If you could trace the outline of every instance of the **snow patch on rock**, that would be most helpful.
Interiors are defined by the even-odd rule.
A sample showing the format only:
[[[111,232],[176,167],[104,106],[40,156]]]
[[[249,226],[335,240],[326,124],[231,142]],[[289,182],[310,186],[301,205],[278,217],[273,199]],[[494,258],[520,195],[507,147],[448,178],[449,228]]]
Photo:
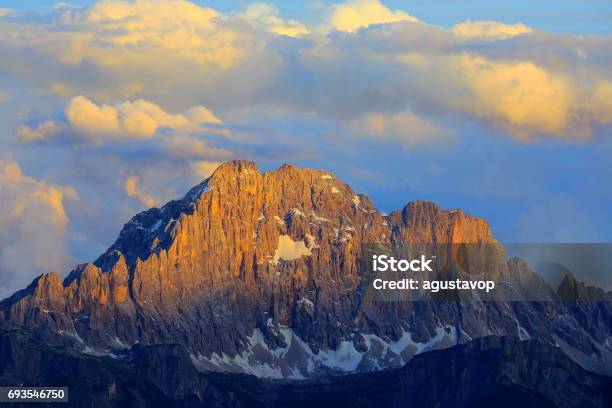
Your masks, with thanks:
[[[353,341],[345,340],[336,349],[320,350],[316,353],[291,329],[285,326],[278,326],[277,333],[286,346],[275,348],[269,347],[261,330],[256,328],[245,341],[246,349],[241,353],[232,357],[226,354],[213,353],[209,358],[201,355],[191,356],[194,363],[200,370],[245,373],[264,378],[302,379],[310,377],[321,369],[330,369],[343,372],[369,371],[403,366],[415,355],[431,350],[449,347],[457,344],[457,334],[454,327],[438,328],[430,339],[422,343],[413,341],[411,334],[405,331],[397,341],[386,341],[374,334],[363,335],[367,349],[359,352],[354,346]],[[300,302],[308,306],[312,303],[303,297]]]
[[[352,199],[353,205],[355,209],[365,212],[368,212],[368,210],[364,208],[361,204],[361,200],[359,196],[358,195],[354,195]]]
[[[528,332],[520,323],[516,317],[515,318],[515,324],[516,322],[519,338],[521,341],[526,340],[530,340],[531,338],[530,334]]]
[[[288,235],[280,235],[279,238],[278,243],[273,259],[272,263],[277,264],[280,260],[289,261],[298,259],[303,256],[307,256],[311,255],[311,249],[302,241],[295,241]]]

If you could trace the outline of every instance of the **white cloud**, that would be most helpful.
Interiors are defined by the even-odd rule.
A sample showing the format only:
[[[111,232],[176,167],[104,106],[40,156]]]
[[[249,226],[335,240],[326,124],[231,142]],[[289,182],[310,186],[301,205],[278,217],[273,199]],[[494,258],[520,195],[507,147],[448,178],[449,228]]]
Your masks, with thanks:
[[[311,31],[301,22],[294,20],[285,20],[281,18],[277,7],[268,3],[256,2],[251,4],[242,12],[237,14],[238,17],[246,20],[257,26],[276,34],[292,37],[300,37],[306,35]]]
[[[531,33],[533,30],[529,27],[521,23],[512,24],[512,25],[491,21],[465,21],[467,22],[460,23],[451,28],[451,32],[463,39],[472,40],[496,40],[512,38],[521,35]]]
[[[200,87],[210,83],[220,75],[257,55],[262,46],[256,43],[252,28],[214,10],[188,1],[176,0],[159,1],[151,0],[116,1],[99,1],[87,8],[59,8],[46,15],[31,18],[25,13],[7,24],[0,23],[0,49],[3,57],[0,61],[0,66],[17,75],[35,76],[37,81],[46,82],[44,90],[70,97],[84,94],[97,100],[112,103],[119,99],[127,99],[139,95],[147,97],[177,93],[189,94],[193,89],[194,75]],[[27,60],[29,69],[25,70],[19,60]],[[38,64],[30,64],[33,58]]]
[[[70,101],[65,111],[66,122],[59,122],[48,120],[33,128],[25,125],[17,129],[16,135],[21,142],[43,141],[51,138],[70,135],[83,141],[88,142],[101,143],[105,141],[135,139],[147,139],[155,136],[158,131],[163,128],[168,128],[175,131],[190,132],[203,130],[203,125],[217,125],[223,123],[207,109],[201,106],[196,106],[180,114],[169,114],[155,104],[147,101],[123,102],[112,106],[108,105],[98,105],[83,96],[77,96]]]
[[[569,128],[574,114],[573,105],[576,102],[570,79],[561,74],[556,74],[528,61],[495,61],[471,55],[461,55],[446,58],[426,65],[425,70],[435,70],[434,64],[444,64],[444,78],[456,88],[462,87],[469,92],[455,94],[451,92],[440,94],[440,102],[455,110],[477,117],[489,120],[521,139],[527,139],[534,133],[562,137],[566,135],[565,131]]]
[[[612,113],[612,107],[607,102],[606,80],[597,81],[594,77],[584,76],[584,71],[573,76],[568,72],[538,64],[526,59],[510,59],[486,58],[473,53],[432,55],[412,54],[398,57],[405,65],[410,77],[420,78],[409,86],[415,96],[414,104],[456,113],[460,116],[482,120],[505,131],[509,135],[521,140],[529,140],[535,137],[551,137],[561,139],[582,139],[591,137],[593,125],[606,124],[606,120]]]
[[[0,234],[0,274],[2,278],[0,285],[0,297],[6,296],[21,288],[40,273],[53,271],[64,273],[73,261],[67,245],[68,234],[67,230],[69,221],[64,206],[66,200],[77,200],[78,196],[72,188],[55,185],[24,175],[19,165],[14,160],[0,161]]]
[[[112,66],[119,63],[152,62],[159,56],[159,51],[174,51],[178,57],[185,57],[200,63],[211,63],[226,67],[234,64],[243,55],[243,50],[238,43],[238,34],[216,22],[222,17],[214,9],[202,7],[188,1],[176,0],[158,1],[136,0],[131,2],[125,1],[110,1],[98,2],[91,9],[75,10],[67,10],[58,18],[67,25],[80,28],[80,33],[72,37],[72,41],[66,49],[61,51],[61,56],[64,61],[71,63],[77,63],[85,59],[90,59],[104,66]],[[116,51],[112,55],[105,51],[110,44]],[[104,38],[104,43],[97,43],[97,38]]]
[[[407,110],[418,111],[421,118],[430,123],[449,116],[485,122],[523,140],[544,136],[566,139],[588,137],[599,124],[608,125],[612,109],[606,101],[611,61],[608,50],[612,44],[612,37],[578,36],[535,31],[521,23],[507,24],[491,21],[467,21],[448,29],[425,24],[405,11],[392,9],[377,0],[350,0],[329,6],[321,12],[321,21],[308,25],[283,18],[273,5],[254,2],[239,13],[224,14],[186,1],[110,0],[82,9],[62,8],[41,19],[22,18],[0,26],[0,68],[37,88],[35,92],[50,92],[72,99],[73,106],[66,110],[68,128],[96,143],[113,138],[150,138],[162,127],[178,130],[180,120],[193,124],[186,107],[203,105],[223,114],[255,108],[272,112],[276,109],[340,121],[345,125],[365,115],[387,114]],[[55,120],[19,130],[23,141],[48,139],[50,134],[66,134],[63,122]],[[146,100],[180,113],[172,115]],[[288,40],[274,34],[298,37]],[[130,98],[138,101],[116,103]],[[32,66],[33,57],[41,63]]]
[[[328,18],[328,24],[330,28],[340,31],[350,32],[354,32],[362,28],[377,24],[388,24],[402,21],[415,22],[419,21],[417,18],[403,11],[390,9],[377,0],[347,0],[345,2],[332,6]]]

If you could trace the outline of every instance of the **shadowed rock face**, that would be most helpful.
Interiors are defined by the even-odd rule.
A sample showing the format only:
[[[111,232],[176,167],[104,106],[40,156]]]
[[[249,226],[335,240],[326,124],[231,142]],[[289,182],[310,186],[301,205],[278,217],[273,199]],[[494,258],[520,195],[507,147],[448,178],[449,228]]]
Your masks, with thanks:
[[[74,352],[68,347],[60,345],[62,338],[40,340],[28,330],[10,327],[0,322],[0,381],[3,385],[48,386],[69,386],[69,406],[124,407],[207,407],[226,408],[323,407],[380,408],[411,407],[606,407],[612,405],[612,379],[588,372],[573,362],[559,349],[535,340],[521,341],[515,338],[487,337],[447,349],[434,351],[417,356],[401,369],[301,380],[282,380],[262,379],[240,374],[200,373],[196,369],[183,345],[163,345],[141,346],[117,359],[104,356],[96,357]]]
[[[559,349],[537,341],[521,341],[515,338],[486,337],[449,349],[417,356],[399,372],[388,391],[390,398],[389,407],[423,407],[427,406],[480,407],[500,406],[517,407],[608,407],[612,402],[612,378],[590,374],[573,362]]]
[[[27,288],[0,303],[1,318],[31,329],[60,333],[91,354],[128,349],[136,344],[183,344],[200,369],[247,372],[270,377],[304,377],[331,370],[351,371],[399,367],[417,353],[488,335],[539,336],[554,344],[557,336],[580,353],[596,355],[610,351],[604,344],[610,335],[609,306],[602,309],[598,327],[589,326],[587,319],[575,320],[563,305],[498,304],[477,301],[397,303],[361,302],[359,258],[363,243],[496,243],[486,222],[457,210],[445,211],[431,203],[415,202],[385,217],[379,213],[366,196],[358,195],[328,172],[285,166],[271,173],[261,173],[252,162],[239,161],[222,164],[211,177],[189,191],[183,199],[138,214],[124,226],[116,242],[96,262],[77,266],[63,282],[58,274],[42,275]],[[527,279],[531,272],[520,261],[505,262],[501,257],[495,273]]]
[[[184,348],[180,346],[153,346],[140,348],[131,355],[129,361],[107,357],[92,356],[77,352],[62,342],[61,337],[48,336],[42,339],[28,330],[12,327],[0,321],[0,385],[12,386],[68,387],[68,406],[79,407],[199,407],[231,408],[257,407],[249,397],[211,383],[206,377],[195,370]]]

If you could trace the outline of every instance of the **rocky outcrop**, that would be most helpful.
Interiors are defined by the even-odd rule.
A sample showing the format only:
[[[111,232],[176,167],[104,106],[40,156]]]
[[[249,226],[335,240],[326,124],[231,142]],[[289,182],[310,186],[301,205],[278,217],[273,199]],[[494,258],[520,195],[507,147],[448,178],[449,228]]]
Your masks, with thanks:
[[[196,371],[188,357],[185,361],[175,346],[144,347],[135,352],[128,363],[122,359],[94,356],[78,353],[69,347],[57,343],[57,339],[41,339],[29,331],[0,322],[0,382],[3,386],[68,387],[68,407],[205,407],[230,408],[257,407],[248,396],[234,393],[223,386],[213,384],[203,375]],[[23,406],[23,404],[5,404],[9,406]]]
[[[382,215],[365,195],[358,195],[329,172],[284,166],[271,173],[261,173],[252,162],[238,161],[221,165],[211,177],[192,189],[180,200],[138,214],[125,225],[115,243],[94,263],[77,266],[63,282],[58,274],[43,275],[26,288],[0,304],[1,318],[31,329],[63,334],[89,353],[113,352],[140,344],[183,344],[200,369],[248,372],[262,376],[305,377],[324,371],[372,370],[403,365],[416,354],[487,335],[542,336],[553,344],[558,336],[578,351],[602,353],[608,349],[591,339],[588,325],[574,319],[563,307],[506,303],[492,303],[473,298],[466,302],[385,303],[364,301],[362,287],[365,277],[360,270],[360,255],[363,244],[454,243],[497,245],[486,222],[457,210],[446,211],[429,202],[414,202],[387,216]],[[526,266],[504,260],[502,251],[491,273],[498,279],[528,278],[530,271],[512,272]],[[610,332],[610,324],[604,328],[603,342]],[[555,292],[543,290],[554,301]],[[568,319],[556,321],[558,315],[568,315]]]
[[[588,372],[570,360],[560,349],[539,341],[492,337],[477,339],[466,344],[418,355],[400,370],[389,370],[302,380],[283,380],[263,379],[241,374],[203,373],[197,371],[183,345],[162,345],[140,346],[115,358],[104,356],[96,357],[74,352],[68,347],[57,345],[50,339],[42,341],[25,329],[11,327],[0,322],[0,382],[6,386],[69,386],[69,406],[125,407],[214,407],[218,408],[263,407],[359,407],[363,408],[426,407],[582,407],[606,407],[612,404],[612,379]]]
[[[605,407],[612,405],[611,378],[590,374],[572,361],[559,349],[538,341],[524,341],[511,337],[487,337],[449,349],[415,357],[410,363],[399,372],[388,392],[390,398],[389,407],[488,407],[492,406],[507,407]]]

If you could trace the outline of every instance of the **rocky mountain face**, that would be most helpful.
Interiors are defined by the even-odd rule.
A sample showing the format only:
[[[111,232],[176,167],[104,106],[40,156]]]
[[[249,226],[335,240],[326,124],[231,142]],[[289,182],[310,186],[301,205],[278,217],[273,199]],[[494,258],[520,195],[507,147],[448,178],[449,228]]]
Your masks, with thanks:
[[[508,407],[604,407],[612,405],[612,379],[590,374],[573,362],[559,349],[538,341],[522,341],[513,337],[485,337],[460,346],[415,357],[408,365],[401,369],[387,392],[390,398],[388,406],[405,408],[430,406],[477,407],[503,406]]]
[[[402,366],[418,354],[491,335],[510,335],[524,340],[536,337],[549,344],[558,345],[588,369],[604,372],[612,367],[610,338],[612,332],[611,309],[608,302],[576,308],[559,301],[558,295],[543,282],[537,283],[547,302],[487,302],[477,298],[455,302],[365,302],[362,287],[365,278],[359,267],[362,244],[459,243],[497,244],[486,222],[457,210],[446,211],[429,202],[414,202],[388,215],[382,215],[366,196],[356,194],[329,172],[285,166],[263,175],[252,162],[239,161],[223,164],[207,179],[178,200],[136,215],[125,225],[115,243],[96,262],[77,266],[64,280],[56,273],[39,276],[30,286],[0,303],[0,318],[35,331],[57,333],[76,348],[93,355],[117,355],[126,350],[154,344],[181,344],[199,370],[250,373],[261,377],[304,378],[330,372],[367,371]],[[490,272],[496,279],[516,282],[538,280],[523,261],[515,259],[506,261],[501,255]]]
[[[73,349],[61,337],[47,334],[42,338],[36,333],[1,322],[0,327],[0,383],[4,386],[68,387],[68,406],[84,407],[202,407],[205,400],[206,407],[225,408],[238,408],[254,406],[248,396],[227,389],[222,385],[214,384],[195,369],[185,349],[178,346],[153,346],[135,349],[128,362],[123,359],[88,355]],[[51,407],[57,404],[47,403]]]

